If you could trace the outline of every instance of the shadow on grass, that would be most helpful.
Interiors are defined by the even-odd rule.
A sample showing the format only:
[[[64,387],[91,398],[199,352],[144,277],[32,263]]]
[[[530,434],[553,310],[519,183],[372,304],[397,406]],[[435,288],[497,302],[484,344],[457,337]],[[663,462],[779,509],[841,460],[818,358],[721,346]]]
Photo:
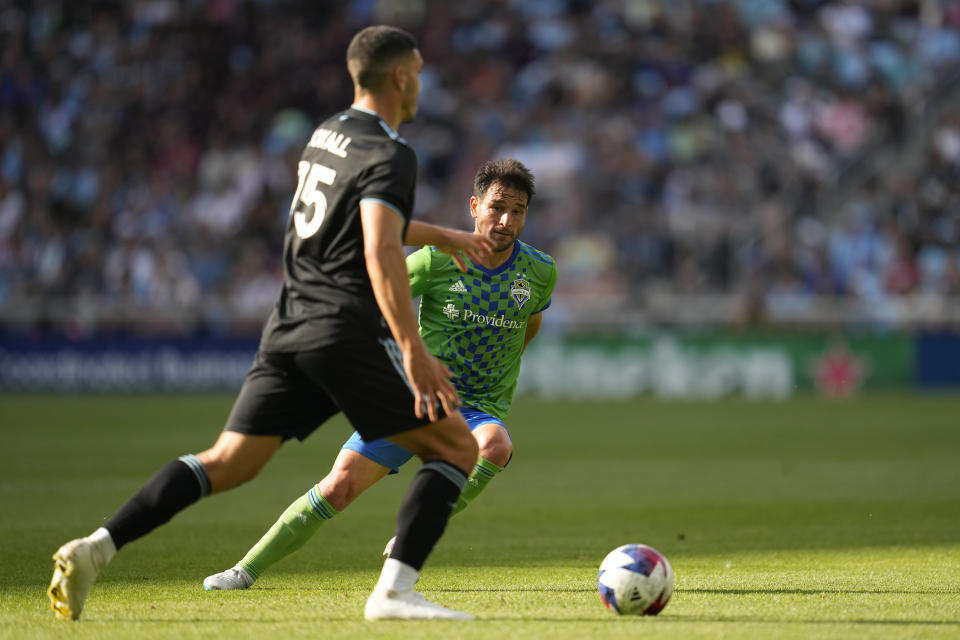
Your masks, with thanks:
[[[596,587],[573,587],[569,588],[555,587],[533,588],[516,587],[504,588],[429,588],[423,587],[422,593],[587,593],[596,591]],[[330,587],[319,586],[309,588],[313,591],[331,593],[368,593],[370,588],[362,588]],[[252,588],[259,591],[291,592],[304,590],[300,587],[264,587],[256,586]]]

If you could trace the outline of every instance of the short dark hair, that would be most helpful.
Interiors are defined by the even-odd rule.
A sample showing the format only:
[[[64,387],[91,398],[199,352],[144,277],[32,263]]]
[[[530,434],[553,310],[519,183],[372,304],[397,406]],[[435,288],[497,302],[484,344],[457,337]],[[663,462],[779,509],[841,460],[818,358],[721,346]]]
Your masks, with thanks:
[[[534,187],[534,177],[528,168],[520,162],[512,158],[507,158],[500,160],[493,160],[485,162],[477,171],[474,181],[474,196],[481,200],[492,184],[499,184],[503,187],[525,192],[528,197],[528,205],[535,192]]]
[[[353,37],[347,49],[347,67],[355,85],[366,90],[375,91],[380,90],[389,70],[388,65],[396,59],[413,51],[418,47],[415,37],[405,30],[395,27],[383,25],[365,27]]]

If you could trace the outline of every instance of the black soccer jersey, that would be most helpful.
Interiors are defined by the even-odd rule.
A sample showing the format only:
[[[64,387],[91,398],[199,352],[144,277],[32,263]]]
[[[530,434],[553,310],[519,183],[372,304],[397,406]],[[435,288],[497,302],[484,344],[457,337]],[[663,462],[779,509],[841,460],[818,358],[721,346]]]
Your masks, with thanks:
[[[416,155],[400,136],[375,113],[353,107],[326,120],[316,130],[300,158],[298,187],[292,203],[284,243],[284,280],[280,297],[263,330],[260,348],[269,352],[288,352],[322,347],[354,337],[360,338],[383,332],[385,326],[373,293],[365,263],[360,203],[365,200],[376,201],[396,211],[404,220],[404,232],[412,214],[417,167]]]

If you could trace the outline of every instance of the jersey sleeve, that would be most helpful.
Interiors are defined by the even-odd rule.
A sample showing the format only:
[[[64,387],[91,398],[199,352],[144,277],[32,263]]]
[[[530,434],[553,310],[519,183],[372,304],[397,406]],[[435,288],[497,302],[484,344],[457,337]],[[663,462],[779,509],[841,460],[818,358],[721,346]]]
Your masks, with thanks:
[[[554,290],[557,280],[558,273],[557,272],[556,263],[552,262],[550,266],[550,272],[548,276],[543,299],[544,301],[540,306],[535,313],[539,313],[547,309],[552,304],[552,291]]]
[[[417,160],[414,151],[406,145],[397,143],[393,152],[383,161],[372,164],[359,178],[358,185],[361,201],[375,201],[385,205],[394,210],[407,222],[411,219],[417,173]]]
[[[419,296],[425,292],[429,285],[429,280],[431,264],[431,260],[433,252],[430,247],[424,247],[409,255],[406,259],[407,268],[413,298]]]

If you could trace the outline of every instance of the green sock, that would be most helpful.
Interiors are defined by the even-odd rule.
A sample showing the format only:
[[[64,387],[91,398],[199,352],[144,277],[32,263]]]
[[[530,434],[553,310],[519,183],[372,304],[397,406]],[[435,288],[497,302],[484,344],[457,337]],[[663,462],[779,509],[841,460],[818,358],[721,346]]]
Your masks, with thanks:
[[[461,511],[475,498],[484,490],[489,483],[503,468],[487,460],[481,456],[478,456],[478,460],[473,471],[469,477],[451,514],[451,516]]]
[[[244,557],[238,565],[244,569],[255,579],[259,578],[262,572],[306,543],[323,523],[338,514],[320,493],[315,485],[305,494],[291,504],[263,537]]]

